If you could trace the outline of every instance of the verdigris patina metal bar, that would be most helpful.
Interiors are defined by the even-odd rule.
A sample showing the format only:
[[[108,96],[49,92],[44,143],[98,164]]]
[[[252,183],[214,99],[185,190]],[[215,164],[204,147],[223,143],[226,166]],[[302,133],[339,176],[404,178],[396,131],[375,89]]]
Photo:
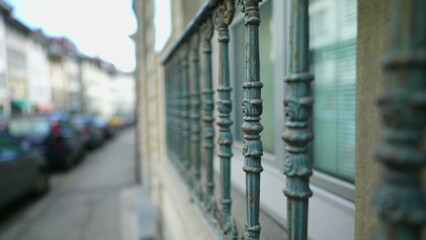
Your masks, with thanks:
[[[244,132],[244,139],[243,154],[245,159],[243,169],[246,173],[246,193],[247,217],[245,239],[256,240],[260,238],[261,227],[259,221],[260,185],[260,174],[263,170],[261,163],[261,157],[263,154],[263,149],[262,142],[260,138],[260,134],[263,128],[260,122],[262,111],[261,89],[263,85],[260,79],[259,41],[258,28],[260,24],[259,7],[260,0],[239,0],[238,2],[242,11],[245,15],[245,35],[246,57],[246,71],[245,80],[243,85],[244,91],[243,108],[244,122],[241,128]]]
[[[172,159],[171,149],[172,145],[171,128],[172,121],[171,120],[172,116],[171,107],[171,100],[170,83],[171,85],[170,78],[170,64],[171,63],[167,62],[164,67],[165,67],[165,86],[166,106],[166,132],[167,150],[167,154],[170,160],[171,159]]]
[[[222,204],[221,213],[222,217],[221,222],[223,227],[230,221],[232,200],[230,195],[231,183],[231,168],[232,146],[233,139],[230,127],[233,123],[230,118],[230,114],[232,110],[232,106],[231,93],[232,89],[230,85],[229,72],[229,61],[228,44],[230,39],[228,27],[232,20],[235,9],[233,0],[226,0],[219,4],[214,13],[213,18],[216,29],[218,31],[219,51],[219,79],[217,91],[218,91],[218,97],[217,106],[219,114],[218,115],[217,125],[219,126],[219,139],[218,137],[220,163],[221,175],[221,206]]]
[[[284,193],[287,197],[287,207],[288,211],[287,215],[289,238],[291,240],[307,240],[308,206],[308,200],[312,195],[309,185],[309,178],[312,174],[311,164],[312,160],[309,154],[309,143],[313,140],[313,136],[312,132],[309,128],[309,123],[312,113],[313,100],[311,90],[311,83],[315,78],[309,71],[309,25],[308,0],[291,0],[292,13],[290,27],[290,44],[289,51],[290,64],[289,69],[290,75],[285,79],[286,87],[284,103],[285,121],[285,130],[282,137],[286,144],[286,151],[284,167],[284,173],[287,177]]]
[[[173,159],[177,167],[179,167],[179,153],[178,153],[181,142],[182,137],[181,126],[181,107],[182,109],[180,98],[181,94],[179,85],[180,85],[179,71],[180,65],[176,60],[176,56],[171,63],[172,74],[171,79],[171,89],[173,98],[172,103],[173,113],[172,132],[175,136],[173,138]]]
[[[190,87],[189,70],[188,56],[189,50],[188,43],[184,43],[181,47],[180,52],[180,60],[182,64],[180,78],[181,76],[182,92],[182,145],[183,145],[180,151],[182,151],[182,161],[182,173],[188,184],[191,184],[192,178],[189,169],[191,169],[190,154],[190,92],[189,85]]]
[[[178,124],[176,126],[177,128],[178,138],[182,140],[180,141],[177,140],[176,149],[176,161],[178,169],[182,174],[183,163],[184,159],[183,154],[184,154],[183,150],[185,142],[184,140],[184,129],[185,121],[184,106],[185,102],[184,97],[184,82],[182,76],[183,70],[183,66],[181,62],[180,55],[175,56],[175,81],[176,85],[175,86],[177,91],[176,98],[176,103],[178,106],[177,116],[177,120]]]
[[[214,95],[212,80],[211,41],[213,34],[213,26],[211,18],[207,18],[201,27],[202,49],[204,59],[203,66],[203,103],[202,101],[203,109],[203,115],[202,119],[204,123],[203,130],[204,135],[203,148],[204,148],[203,161],[205,164],[206,171],[205,182],[206,186],[205,205],[208,208],[214,197],[214,170],[213,166],[214,152],[214,140],[215,132],[213,124],[214,120],[213,114],[214,106],[213,93]]]
[[[178,68],[180,65],[176,63],[175,59],[172,59],[170,65],[171,63],[171,68],[172,74],[170,78],[171,88],[172,100],[171,107],[173,108],[172,111],[173,116],[171,130],[172,128],[172,135],[176,135],[172,137],[172,150],[173,160],[177,167],[178,165],[178,152],[179,142],[177,140],[182,137],[180,129],[181,119],[181,111],[180,113],[181,108],[180,101],[179,97],[180,97],[179,87]]]
[[[163,58],[162,61],[163,65],[171,56],[173,56],[175,53],[179,48],[182,43],[186,42],[193,33],[198,30],[198,26],[199,26],[205,22],[207,18],[211,17],[211,15],[213,11],[219,3],[220,3],[224,0],[207,0],[201,7],[193,19],[188,23],[180,36],[173,44]]]
[[[200,117],[200,106],[201,102],[199,70],[199,32],[194,32],[190,39],[191,56],[192,64],[192,81],[190,85],[191,93],[191,157],[193,165],[193,176],[194,200],[199,201],[201,197],[202,192],[201,185],[201,153],[200,134],[201,130]]]
[[[390,28],[390,44],[388,53],[384,63],[384,69],[387,74],[388,80],[386,91],[378,100],[381,110],[383,125],[381,145],[377,148],[376,155],[378,160],[383,166],[382,180],[375,201],[375,206],[379,214],[380,222],[380,229],[378,239],[385,240],[417,240],[424,239],[421,232],[426,223],[426,209],[424,195],[421,184],[420,175],[426,164],[426,154],[424,147],[426,116],[426,0],[393,0],[391,6],[392,10]]]

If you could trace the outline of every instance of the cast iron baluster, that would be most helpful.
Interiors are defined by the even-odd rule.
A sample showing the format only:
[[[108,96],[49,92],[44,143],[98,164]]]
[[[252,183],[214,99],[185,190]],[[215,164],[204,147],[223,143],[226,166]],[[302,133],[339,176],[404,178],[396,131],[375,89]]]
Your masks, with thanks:
[[[184,84],[182,76],[183,70],[183,65],[181,61],[181,55],[179,51],[174,58],[174,80],[175,84],[174,85],[176,93],[176,123],[175,128],[177,133],[175,153],[176,153],[176,165],[180,173],[182,174],[182,165],[184,160],[183,156],[185,143],[184,136],[184,123],[185,119],[184,108],[184,99],[183,94]]]
[[[193,184],[192,183],[192,177],[189,170],[193,168],[190,158],[190,154],[191,150],[190,145],[190,85],[189,72],[188,55],[189,49],[187,43],[183,43],[181,47],[180,58],[182,66],[182,72],[180,75],[182,80],[183,92],[182,90],[183,108],[183,112],[182,116],[183,120],[183,127],[182,125],[183,133],[183,146],[181,151],[183,151],[182,158],[183,158],[182,163],[182,172],[189,185]]]
[[[286,151],[284,167],[284,173],[287,177],[284,193],[287,197],[288,221],[289,240],[307,240],[308,200],[312,195],[309,185],[309,178],[312,174],[311,163],[311,158],[309,154],[309,144],[313,139],[313,133],[308,127],[310,118],[312,113],[313,99],[311,93],[311,83],[314,79],[314,75],[309,72],[309,14],[308,12],[309,0],[291,0],[292,12],[290,26],[290,46],[289,50],[290,64],[289,70],[291,74],[285,79],[286,85],[286,89],[284,102],[285,120],[285,128],[282,138],[286,143]]]
[[[424,196],[422,192],[420,177],[421,171],[425,169],[426,161],[426,152],[422,149],[424,137],[424,131],[426,124],[426,9],[426,2],[422,0],[394,0],[392,4],[392,11],[390,28],[390,47],[388,55],[385,61],[384,68],[388,75],[389,81],[386,92],[378,99],[382,112],[383,129],[382,134],[382,143],[378,148],[376,154],[378,161],[382,163],[384,167],[382,182],[375,200],[375,205],[380,217],[380,231],[377,239],[386,240],[422,240],[421,230],[426,224],[426,209]]]
[[[180,57],[181,56],[177,55],[174,60],[175,75],[174,78],[174,85],[176,93],[175,100],[176,98],[176,121],[175,130],[177,134],[175,149],[176,161],[176,165],[181,172],[183,157],[180,155],[183,154],[183,148],[184,144],[183,137],[183,124],[184,126],[183,110],[184,106],[183,105],[183,86],[181,74],[182,74],[182,66],[180,61]]]
[[[193,72],[191,86],[190,84],[191,94],[191,156],[193,167],[193,176],[194,200],[196,201],[200,200],[202,192],[201,187],[201,157],[200,134],[201,129],[200,122],[200,90],[199,67],[199,35],[196,31],[191,37],[191,54],[193,66],[192,68]]]
[[[263,85],[260,79],[259,40],[258,33],[258,28],[260,24],[259,8],[258,8],[260,0],[239,0],[239,4],[243,13],[245,14],[245,34],[246,56],[246,72],[245,81],[243,85],[244,90],[243,111],[244,116],[243,118],[244,122],[241,128],[244,132],[244,142],[243,153],[245,160],[243,169],[246,173],[246,193],[247,215],[246,231],[245,235],[246,239],[259,239],[261,228],[259,221],[260,182],[260,174],[263,170],[261,163],[261,157],[263,154],[263,147],[260,138],[260,134],[264,127],[260,123],[262,111],[261,89]]]
[[[165,83],[166,99],[166,130],[167,150],[167,154],[170,160],[171,158],[171,154],[170,150],[171,144],[170,130],[171,114],[172,116],[170,109],[171,111],[170,104],[170,86],[169,75],[170,77],[169,70],[169,64],[165,64],[164,68],[165,70],[165,79],[166,85]]]
[[[215,135],[213,123],[214,121],[213,113],[214,107],[212,80],[211,43],[211,39],[213,35],[213,28],[212,19],[208,18],[205,23],[201,26],[202,36],[202,51],[204,56],[203,75],[203,117],[202,119],[204,123],[204,140],[203,145],[204,149],[203,160],[206,166],[206,187],[205,206],[208,208],[214,196],[214,171],[213,167],[214,151],[214,135]]]
[[[171,135],[175,135],[176,136],[172,136],[171,145],[172,160],[176,165],[176,148],[177,148],[176,144],[177,144],[176,140],[179,136],[177,131],[178,129],[177,121],[178,115],[178,107],[180,107],[176,105],[177,100],[176,97],[177,93],[177,89],[175,87],[176,74],[175,63],[172,58],[172,60],[170,60],[170,67],[171,71],[170,82],[171,104],[170,102],[171,107],[171,111],[172,117],[170,129],[171,129]]]
[[[178,136],[176,143],[176,165],[181,174],[182,172],[182,163],[184,159],[182,155],[183,153],[183,149],[185,141],[178,141],[178,139],[184,139],[184,120],[185,122],[184,113],[184,102],[183,91],[184,87],[182,75],[182,69],[183,67],[180,61],[179,55],[175,60],[175,74],[176,98],[177,110],[178,108],[177,115],[177,119],[176,129]]]
[[[231,168],[232,146],[233,139],[230,127],[233,123],[230,119],[230,114],[232,110],[231,91],[229,76],[229,63],[228,50],[229,36],[228,25],[232,22],[234,11],[234,2],[231,0],[226,0],[219,5],[214,12],[214,23],[219,35],[218,34],[219,48],[219,80],[218,89],[217,89],[219,98],[217,105],[219,113],[217,124],[219,127],[219,137],[218,141],[220,149],[218,156],[220,157],[221,173],[221,188],[222,196],[221,203],[222,207],[221,211],[222,217],[221,221],[222,225],[222,228],[230,221],[232,200],[230,195],[231,183]]]
[[[170,114],[170,121],[168,127],[170,131],[169,135],[170,139],[169,152],[170,150],[170,158],[173,162],[175,159],[174,160],[175,149],[175,140],[174,140],[176,136],[175,131],[175,118],[176,116],[174,104],[175,100],[174,98],[175,96],[174,91],[172,91],[173,81],[173,74],[174,74],[172,66],[173,66],[173,63],[169,61],[168,64],[168,73],[169,71],[168,78],[168,88],[169,102],[168,102]]]
[[[176,140],[178,137],[177,131],[178,129],[178,125],[176,122],[177,112],[176,97],[177,91],[175,83],[176,77],[175,62],[171,60],[169,61],[170,67],[170,108],[172,117],[171,118],[170,130],[171,138],[171,145],[172,159],[175,164],[176,164],[176,152],[177,144]]]

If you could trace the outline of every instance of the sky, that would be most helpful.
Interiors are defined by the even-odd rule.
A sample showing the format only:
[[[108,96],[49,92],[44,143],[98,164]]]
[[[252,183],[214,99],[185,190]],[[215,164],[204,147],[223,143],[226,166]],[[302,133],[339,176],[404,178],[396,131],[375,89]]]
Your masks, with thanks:
[[[135,66],[135,47],[133,41],[129,36],[137,31],[137,27],[136,18],[132,9],[132,0],[6,0],[14,9],[14,16],[28,26],[34,30],[40,28],[49,36],[65,36],[72,40],[80,51],[85,54],[92,56],[98,56],[103,59],[114,64],[122,71],[133,71]]]
[[[154,4],[155,12],[154,20],[155,30],[155,45],[154,47],[157,52],[161,51],[164,47],[167,42],[167,41],[171,34],[171,10],[170,1],[172,0],[155,0]]]

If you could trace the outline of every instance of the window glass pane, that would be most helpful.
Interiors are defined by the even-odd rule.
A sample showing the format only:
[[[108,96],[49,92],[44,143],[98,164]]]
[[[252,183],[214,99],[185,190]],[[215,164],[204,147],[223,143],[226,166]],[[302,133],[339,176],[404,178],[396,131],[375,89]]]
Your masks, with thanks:
[[[50,125],[48,121],[43,119],[15,119],[17,120],[13,120],[9,123],[8,128],[9,133],[15,137],[36,136],[44,136],[49,134],[50,129]]]
[[[272,8],[273,2],[272,0],[265,3],[260,9],[260,15],[262,23],[259,29],[260,56],[260,78],[264,85],[262,89],[263,109],[261,124],[265,127],[261,134],[264,150],[271,153],[275,152],[274,133],[275,135],[274,96],[274,57],[275,53],[273,47],[273,39],[274,37],[272,29]],[[245,42],[244,21],[241,21],[234,26],[234,37],[233,42],[235,61],[235,78],[237,84],[235,88],[235,105],[236,117],[235,126],[237,129],[236,140],[240,141],[244,141],[243,134],[244,134],[240,128],[243,122],[243,117],[241,105],[243,98],[243,91],[242,86],[245,76],[245,44],[242,44]]]
[[[314,0],[310,4],[311,44],[311,69],[315,76],[313,91],[315,101],[313,120],[313,130],[315,134],[315,139],[313,144],[314,168],[349,181],[353,181],[355,172],[355,133],[356,53],[356,0]]]

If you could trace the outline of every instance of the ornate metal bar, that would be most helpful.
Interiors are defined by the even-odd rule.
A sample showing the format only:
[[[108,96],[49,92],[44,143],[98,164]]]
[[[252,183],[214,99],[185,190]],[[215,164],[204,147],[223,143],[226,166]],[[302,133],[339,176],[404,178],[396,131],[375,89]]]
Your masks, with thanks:
[[[287,177],[284,193],[287,197],[288,223],[289,239],[294,240],[305,240],[308,238],[307,233],[308,211],[308,200],[312,195],[309,185],[309,178],[312,174],[311,164],[312,160],[309,154],[309,144],[313,139],[313,134],[309,128],[309,122],[312,112],[313,100],[311,92],[311,83],[314,79],[313,74],[309,73],[309,14],[308,12],[309,0],[291,0],[292,12],[290,26],[290,68],[289,66],[290,76],[285,79],[286,85],[286,89],[284,102],[285,122],[285,128],[282,138],[286,143],[286,152],[284,169],[284,173]]]
[[[192,178],[190,173],[188,173],[188,170],[191,169],[190,154],[190,102],[189,98],[190,98],[189,86],[190,86],[189,72],[188,55],[189,49],[187,43],[183,43],[181,47],[180,54],[180,60],[182,65],[181,69],[182,71],[180,75],[181,76],[182,94],[182,145],[183,145],[180,151],[182,151],[181,157],[182,157],[181,161],[182,165],[182,172],[188,184],[191,184]]]
[[[200,117],[200,105],[201,101],[200,94],[199,62],[199,33],[195,31],[191,37],[191,44],[192,70],[193,70],[192,77],[192,81],[190,85],[191,93],[191,156],[193,167],[193,176],[194,200],[196,201],[200,200],[202,194],[201,183],[201,153],[200,134],[201,130]]]
[[[185,119],[184,108],[184,101],[183,92],[184,86],[182,77],[183,67],[180,61],[180,56],[178,55],[175,60],[175,86],[177,91],[176,96],[176,104],[178,105],[177,110],[178,108],[177,115],[177,125],[178,139],[181,139],[181,141],[177,140],[176,143],[176,161],[178,169],[182,174],[182,164],[184,160],[183,155],[182,157],[184,144],[185,143],[184,138],[184,123]]]
[[[386,91],[378,100],[382,113],[383,128],[382,133],[382,142],[376,152],[377,160],[383,164],[382,182],[375,199],[375,206],[380,216],[380,231],[377,239],[386,240],[418,240],[422,239],[421,229],[426,225],[426,209],[424,196],[422,192],[420,177],[421,171],[425,169],[426,163],[426,153],[424,149],[424,131],[426,124],[426,25],[426,2],[422,0],[393,0],[390,30],[390,45],[389,52],[385,60],[384,69],[388,75],[389,82]]]
[[[180,93],[179,72],[179,64],[177,64],[175,57],[171,63],[172,74],[171,79],[172,102],[173,114],[173,119],[171,128],[172,130],[172,134],[174,135],[172,144],[173,146],[172,152],[173,154],[173,160],[178,167],[178,149],[180,145],[182,137],[181,132],[181,114]]]
[[[211,39],[213,35],[213,28],[212,19],[208,18],[205,23],[201,26],[202,42],[202,50],[204,58],[203,71],[203,103],[202,101],[203,109],[203,115],[202,119],[204,123],[203,130],[204,135],[203,148],[204,148],[203,161],[206,166],[206,186],[205,205],[208,208],[214,197],[214,171],[213,167],[214,151],[214,139],[215,133],[213,124],[214,120],[213,113],[214,107],[212,79],[211,44]]]
[[[263,128],[260,122],[262,111],[261,89],[263,85],[260,79],[259,41],[258,28],[260,24],[259,5],[260,0],[238,0],[242,12],[245,14],[245,34],[246,56],[246,72],[245,81],[243,85],[244,90],[243,111],[244,116],[243,118],[244,122],[241,128],[244,132],[244,142],[243,153],[245,160],[243,169],[246,173],[246,192],[247,218],[245,238],[252,240],[259,239],[261,228],[259,221],[260,182],[260,174],[263,170],[261,163],[261,157],[263,153],[262,141],[260,139],[260,134]]]
[[[173,109],[172,108],[173,117],[171,129],[172,129],[172,134],[175,135],[172,139],[172,148],[173,160],[177,166],[178,160],[177,162],[178,154],[178,147],[180,142],[176,141],[182,137],[180,129],[181,121],[181,109],[180,100],[179,98],[181,93],[180,93],[178,73],[178,68],[176,68],[180,65],[176,64],[176,62],[174,58],[171,62],[172,75],[170,80],[171,80],[172,97],[172,101],[171,105]]]
[[[171,128],[172,124],[171,123],[172,114],[171,109],[171,100],[170,83],[171,85],[170,76],[170,63],[168,62],[164,65],[165,73],[165,80],[166,84],[165,85],[166,105],[166,132],[167,150],[167,154],[170,160],[172,158],[171,149],[172,145]]]
[[[228,26],[232,21],[235,9],[233,0],[226,0],[217,7],[213,14],[214,23],[219,35],[218,34],[219,48],[219,72],[218,95],[219,99],[217,103],[218,112],[219,112],[217,123],[219,127],[219,136],[218,143],[220,148],[218,155],[220,157],[221,173],[221,189],[222,197],[221,201],[222,227],[226,225],[229,222],[231,214],[231,204],[232,202],[230,194],[231,184],[231,165],[230,160],[233,155],[231,150],[233,139],[230,127],[233,123],[230,116],[232,109],[231,93],[232,89],[230,85],[229,74],[229,57],[228,51],[229,35]]]
[[[187,81],[188,77],[188,70],[187,49],[185,44],[179,51],[176,57],[176,63],[178,71],[177,75],[177,79],[179,92],[179,102],[180,114],[179,118],[180,134],[180,141],[178,140],[177,150],[178,156],[178,167],[181,175],[187,174],[187,171],[185,171],[189,165],[189,112],[188,89],[188,85]]]

